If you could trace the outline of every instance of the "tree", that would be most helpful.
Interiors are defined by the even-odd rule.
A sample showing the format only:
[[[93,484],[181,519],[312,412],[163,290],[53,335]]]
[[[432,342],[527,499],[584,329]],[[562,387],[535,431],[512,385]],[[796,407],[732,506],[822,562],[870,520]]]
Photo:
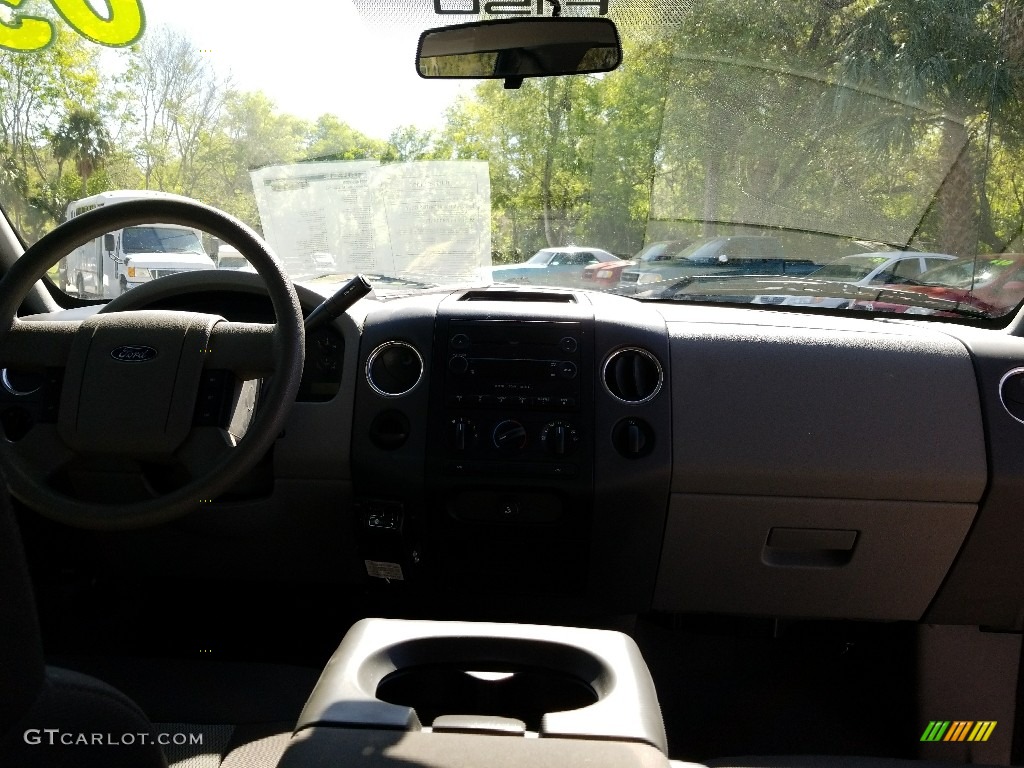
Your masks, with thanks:
[[[204,169],[198,158],[202,140],[216,122],[227,91],[227,85],[219,81],[195,46],[186,36],[167,27],[149,30],[141,43],[128,52],[129,65],[122,79],[121,99],[124,139],[135,147],[137,160],[143,171],[145,186],[192,195]]]
[[[379,157],[385,150],[384,142],[369,137],[348,125],[335,115],[325,114],[318,118],[310,131],[306,144],[306,160],[344,160],[371,159]]]
[[[291,115],[278,113],[274,102],[261,92],[231,92],[227,94],[217,122],[203,135],[199,155],[207,169],[202,182],[195,192],[196,197],[211,201],[259,230],[259,219],[248,171],[267,165],[294,162],[303,158],[303,149],[307,142],[309,127],[306,122]]]
[[[888,91],[909,102],[931,104],[935,108],[889,120],[883,136],[889,148],[905,144],[911,134],[934,129],[940,134],[939,159],[945,173],[935,201],[938,228],[937,239],[939,250],[960,255],[976,253],[979,237],[979,161],[985,154],[984,144],[990,135],[988,121],[1011,101],[1020,83],[1020,66],[1011,66],[1013,56],[1019,56],[1019,42],[1010,40],[1006,21],[1020,19],[1019,9],[1012,13],[1003,4],[976,0],[882,0],[870,5],[850,28],[843,45],[844,76],[857,83]]]
[[[52,135],[52,151],[58,165],[58,179],[63,165],[68,159],[73,161],[82,185],[82,194],[86,193],[89,178],[98,165],[112,150],[111,140],[102,118],[95,110],[77,109],[71,113]]]
[[[434,136],[432,131],[419,129],[411,125],[404,125],[395,129],[389,136],[386,148],[381,155],[382,162],[409,162],[418,160],[435,159],[434,152]]]
[[[31,238],[38,236],[62,217],[62,198],[49,197],[59,186],[61,169],[53,158],[49,135],[75,109],[96,110],[101,100],[97,53],[76,34],[59,25],[54,41],[47,49],[31,53],[0,51],[0,161],[5,188],[18,192],[9,199],[7,211],[21,231]]]

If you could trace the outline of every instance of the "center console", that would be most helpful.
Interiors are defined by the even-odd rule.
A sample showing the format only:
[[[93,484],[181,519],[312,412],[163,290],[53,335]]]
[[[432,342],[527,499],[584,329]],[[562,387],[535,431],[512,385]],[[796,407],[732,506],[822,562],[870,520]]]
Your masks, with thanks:
[[[567,595],[582,590],[591,528],[590,503],[594,480],[593,384],[594,356],[593,320],[519,317],[473,317],[465,314],[436,320],[434,369],[440,376],[432,393],[430,428],[434,449],[427,453],[427,488],[439,502],[429,540],[441,553],[436,574],[442,585],[469,581],[487,589],[546,590]]]
[[[353,626],[328,664],[300,716],[293,737],[279,766],[294,768],[356,764],[360,765],[513,766],[586,764],[596,766],[667,766],[665,731],[652,679],[635,643],[626,635],[602,630],[527,625],[366,619]]]
[[[661,316],[638,306],[614,323],[598,319],[593,302],[622,299],[569,292],[489,289],[419,297],[368,315],[362,329],[351,449],[359,547],[368,579],[386,590],[417,591],[417,597],[444,599],[486,595],[488,605],[500,609],[505,597],[518,595],[563,617],[566,604],[585,614],[593,606],[606,613],[633,613],[650,607],[665,520],[671,455],[667,339]]]

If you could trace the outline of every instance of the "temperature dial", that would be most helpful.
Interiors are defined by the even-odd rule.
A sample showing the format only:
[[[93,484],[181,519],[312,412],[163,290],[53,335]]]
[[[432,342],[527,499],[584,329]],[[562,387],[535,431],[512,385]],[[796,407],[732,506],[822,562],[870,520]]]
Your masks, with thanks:
[[[527,433],[525,427],[517,421],[511,420],[506,420],[501,422],[495,427],[492,438],[495,446],[499,449],[506,451],[518,451],[525,447],[527,440]]]
[[[541,442],[548,452],[556,456],[562,456],[571,451],[579,441],[578,431],[570,424],[563,422],[552,422],[543,427],[540,438]]]

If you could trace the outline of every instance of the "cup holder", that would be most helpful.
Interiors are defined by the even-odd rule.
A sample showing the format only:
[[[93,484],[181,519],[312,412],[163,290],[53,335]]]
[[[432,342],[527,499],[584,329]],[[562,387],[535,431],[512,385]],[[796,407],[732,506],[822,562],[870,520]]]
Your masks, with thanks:
[[[376,697],[383,701],[412,708],[422,723],[429,724],[442,715],[472,715],[506,717],[522,721],[528,731],[540,731],[543,717],[548,713],[580,709],[597,703],[600,699],[594,689],[584,681],[564,672],[540,668],[500,666],[491,669],[469,668],[465,665],[427,664],[395,671],[387,676],[377,685]]]
[[[546,738],[608,740],[645,743],[667,752],[664,728],[651,676],[635,643],[626,635],[610,631],[533,625],[364,619],[351,628],[328,664],[296,724],[296,734],[307,728],[373,729],[378,731],[500,733]]]

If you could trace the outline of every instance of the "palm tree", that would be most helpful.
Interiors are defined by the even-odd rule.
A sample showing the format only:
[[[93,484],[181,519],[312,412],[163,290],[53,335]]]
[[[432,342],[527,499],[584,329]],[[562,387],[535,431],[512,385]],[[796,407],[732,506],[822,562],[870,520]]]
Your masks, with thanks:
[[[111,150],[112,146],[108,132],[101,117],[95,110],[79,109],[69,114],[65,121],[52,135],[52,150],[58,164],[58,179],[62,172],[64,162],[72,160],[82,181],[83,196],[87,190],[88,179]]]

